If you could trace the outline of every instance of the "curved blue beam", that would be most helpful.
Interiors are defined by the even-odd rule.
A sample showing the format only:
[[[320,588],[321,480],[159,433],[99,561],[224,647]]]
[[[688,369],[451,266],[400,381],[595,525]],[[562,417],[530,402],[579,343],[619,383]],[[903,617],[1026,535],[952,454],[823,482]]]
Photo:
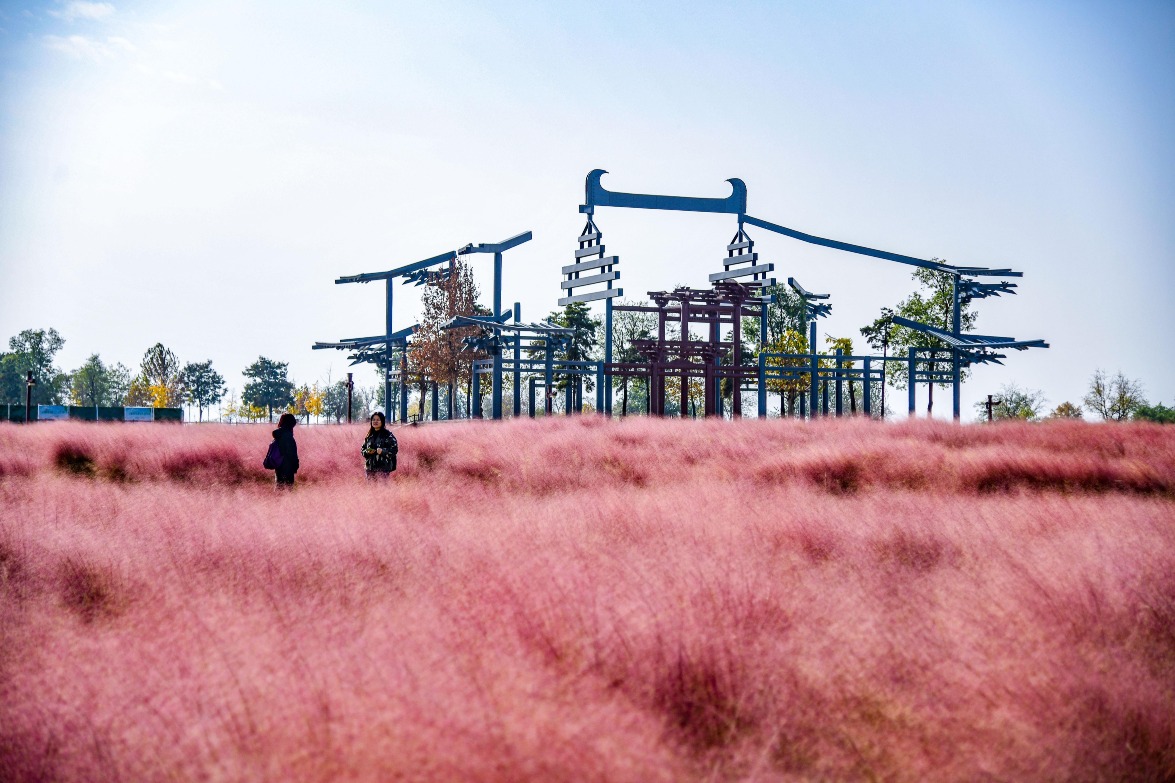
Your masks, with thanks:
[[[580,207],[581,212],[592,213],[599,206],[737,214],[741,215],[746,212],[747,192],[745,183],[739,178],[728,179],[733,191],[730,196],[723,198],[700,198],[626,193],[609,191],[602,186],[601,179],[606,170],[596,169],[588,173],[585,184],[585,204]]]
[[[794,239],[843,251],[869,256],[924,268],[952,273],[960,272],[958,268],[949,265],[888,252],[819,237],[794,230],[747,215],[740,215],[740,222],[756,226]],[[1020,273],[1005,272],[1006,274],[1018,276]]]

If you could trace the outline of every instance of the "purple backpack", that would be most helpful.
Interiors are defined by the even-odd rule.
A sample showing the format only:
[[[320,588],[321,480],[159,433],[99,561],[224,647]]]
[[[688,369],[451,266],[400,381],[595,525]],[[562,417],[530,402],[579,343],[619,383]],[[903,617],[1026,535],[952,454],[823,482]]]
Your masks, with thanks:
[[[279,447],[278,440],[275,438],[269,446],[263,465],[266,470],[279,470],[283,463],[283,458]]]

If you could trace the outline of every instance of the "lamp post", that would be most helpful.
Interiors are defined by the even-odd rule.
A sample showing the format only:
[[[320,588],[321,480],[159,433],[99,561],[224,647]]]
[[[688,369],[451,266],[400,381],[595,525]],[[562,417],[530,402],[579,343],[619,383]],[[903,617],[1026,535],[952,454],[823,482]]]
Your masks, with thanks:
[[[30,419],[30,411],[32,400],[33,388],[37,382],[31,369],[26,376],[26,395],[24,415],[24,423],[29,423]]]
[[[348,372],[346,385],[347,391],[347,420],[348,424],[352,424],[352,411],[353,391],[354,385],[352,372]]]
[[[989,423],[993,421],[993,408],[998,405],[1002,404],[1003,400],[995,400],[994,395],[988,394],[986,404],[987,420]]]

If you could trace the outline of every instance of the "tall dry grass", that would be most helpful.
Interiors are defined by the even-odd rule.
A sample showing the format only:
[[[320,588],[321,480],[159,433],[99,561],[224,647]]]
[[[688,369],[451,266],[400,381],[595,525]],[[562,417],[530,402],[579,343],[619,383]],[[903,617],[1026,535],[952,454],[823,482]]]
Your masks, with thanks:
[[[400,429],[400,469],[388,485],[365,483],[358,452],[362,428],[297,430],[303,469],[296,492],[276,494],[261,466],[269,428],[57,424],[0,427],[0,779],[11,780],[883,780],[1171,780],[1175,776],[1175,430],[1155,426],[1031,425],[963,428],[941,424],[625,421],[582,419]]]

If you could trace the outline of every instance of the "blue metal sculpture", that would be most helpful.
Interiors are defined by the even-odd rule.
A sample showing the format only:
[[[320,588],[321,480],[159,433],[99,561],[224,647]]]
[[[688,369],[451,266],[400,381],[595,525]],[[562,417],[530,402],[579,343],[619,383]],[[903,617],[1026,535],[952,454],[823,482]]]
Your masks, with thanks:
[[[492,253],[494,257],[493,284],[493,296],[492,313],[499,313],[501,309],[502,279],[502,254],[506,251],[531,240],[533,232],[527,231],[498,243],[480,243],[475,247],[470,243],[456,252],[460,255],[479,253]],[[500,354],[495,354],[492,372],[492,418],[502,419],[502,363]]]
[[[360,338],[367,341],[363,351],[353,356],[352,364],[359,362],[376,362],[375,346],[383,344],[382,359],[377,363],[385,372],[385,414],[391,422],[396,420],[393,405],[392,365],[395,351],[399,348],[401,370],[405,364],[406,339],[416,327],[405,330],[402,337],[398,337],[393,325],[394,279],[404,278],[403,285],[411,282],[418,285],[428,282],[427,274],[437,275],[435,279],[446,278],[453,272],[451,264],[457,257],[456,251],[449,251],[433,257],[384,272],[338,277],[335,284],[365,283],[383,280],[386,286],[385,335],[379,338]],[[400,421],[407,418],[407,393],[400,393]],[[345,350],[348,343],[357,342],[344,340],[339,343],[316,343],[315,348],[333,347]],[[406,378],[400,377],[399,382],[400,391],[404,389]],[[437,268],[443,264],[450,264],[448,268]]]
[[[575,329],[555,325],[549,322],[521,323],[520,304],[515,303],[513,311],[506,311],[497,318],[489,316],[456,316],[441,327],[446,330],[461,328],[477,327],[481,332],[463,338],[464,350],[489,354],[492,359],[475,361],[491,364],[481,364],[474,374],[474,415],[481,418],[479,373],[493,371],[493,359],[499,359],[499,366],[512,373],[514,382],[514,416],[521,415],[521,373],[542,370],[544,386],[548,391],[554,387],[554,375],[558,373],[570,377],[587,375],[598,376],[603,363],[562,360],[555,360],[554,353],[565,348]],[[523,340],[529,340],[528,350],[542,349],[545,354],[542,360],[523,358],[521,352]],[[513,360],[505,363],[504,356],[507,349],[513,349]],[[603,403],[601,386],[597,389],[598,409]],[[547,398],[546,413],[551,413],[550,397]],[[530,415],[534,417],[533,388]],[[570,396],[567,409],[571,413]],[[507,322],[512,314],[514,323]]]
[[[800,285],[793,277],[788,277],[788,284],[801,298],[804,303],[804,323],[802,329],[807,332],[810,370],[810,387],[808,404],[814,415],[818,408],[818,382],[819,356],[816,348],[817,334],[816,320],[821,317],[826,317],[831,314],[831,304],[822,301],[830,298],[830,294],[817,294],[809,292]],[[805,413],[803,409],[804,401],[801,397],[801,415]]]
[[[577,263],[582,251],[611,263],[586,266],[575,264],[563,268],[565,289],[593,283],[607,283],[607,290],[567,297],[559,302],[607,300],[605,346],[605,366],[612,367],[612,298],[620,294],[620,289],[611,288],[620,276],[611,267],[620,261],[614,256],[604,259],[602,245],[595,251],[601,235],[593,220],[596,207],[614,207],[736,214],[739,230],[728,247],[728,257],[723,259],[724,271],[710,275],[711,283],[732,282],[749,275],[751,284],[772,285],[775,281],[765,275],[775,270],[772,264],[759,265],[752,241],[746,234],[745,227],[750,225],[811,244],[950,274],[953,279],[953,338],[961,339],[961,301],[1015,292],[1015,284],[1009,282],[979,283],[971,277],[1021,277],[1022,273],[1010,270],[946,264],[811,235],[747,214],[747,188],[741,179],[728,179],[733,192],[726,198],[700,198],[616,192],[605,189],[601,183],[605,169],[594,169],[587,176],[585,184],[585,203],[578,209],[588,215],[588,224],[581,235]],[[965,348],[951,347],[954,417],[960,416],[960,362],[969,361]],[[813,308],[813,300],[827,297],[811,295],[804,297],[809,306],[809,321],[828,312],[826,305]],[[764,301],[760,324],[761,344],[766,344],[766,305]],[[604,273],[581,279],[579,272],[602,267]],[[813,369],[817,367],[814,333],[809,337]],[[812,375],[812,407],[815,412],[817,373],[814,369]],[[1019,341],[1026,347],[1048,347],[1043,341]],[[609,373],[608,385],[610,413],[611,377]],[[911,395],[916,377],[911,375]],[[735,326],[736,342],[739,327]]]
[[[734,214],[741,215],[746,212],[747,191],[746,186],[741,179],[733,178],[726,180],[732,187],[732,194],[724,198],[703,198],[637,194],[608,191],[601,184],[602,175],[609,172],[596,168],[587,175],[585,187],[585,204],[580,206],[580,213],[592,214],[597,206]]]

